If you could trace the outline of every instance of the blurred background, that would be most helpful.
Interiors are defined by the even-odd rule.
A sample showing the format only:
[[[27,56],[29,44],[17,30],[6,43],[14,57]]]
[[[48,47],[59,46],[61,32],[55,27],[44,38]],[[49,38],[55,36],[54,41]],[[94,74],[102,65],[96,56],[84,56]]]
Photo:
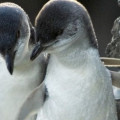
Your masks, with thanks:
[[[114,20],[119,16],[120,16],[120,7],[118,7],[117,0],[77,0],[80,2],[86,7],[90,15],[94,26],[98,41],[99,45],[99,49],[100,53],[101,56],[105,56],[105,49],[107,45],[111,40],[111,29],[113,25]],[[0,0],[0,2],[12,2],[16,3],[22,7],[28,14],[33,24],[34,24],[34,20],[39,11],[42,7],[48,0]]]

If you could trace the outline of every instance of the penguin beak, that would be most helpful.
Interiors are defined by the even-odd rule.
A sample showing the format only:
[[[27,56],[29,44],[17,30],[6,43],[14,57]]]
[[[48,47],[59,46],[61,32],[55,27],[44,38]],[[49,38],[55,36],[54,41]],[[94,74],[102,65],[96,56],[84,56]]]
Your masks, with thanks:
[[[38,57],[39,54],[43,51],[52,46],[59,41],[57,40],[55,41],[51,41],[47,43],[45,43],[41,45],[40,42],[38,42],[32,52],[31,57],[30,55],[30,60],[32,60],[32,61],[37,57]]]
[[[13,55],[10,53],[6,53],[5,58],[6,63],[7,67],[8,70],[11,75],[13,74],[14,62],[14,55]]]
[[[30,60],[32,60],[32,61],[37,57],[38,57],[39,54],[44,50],[45,50],[45,47],[43,47],[38,43],[33,50],[31,56],[30,55]]]

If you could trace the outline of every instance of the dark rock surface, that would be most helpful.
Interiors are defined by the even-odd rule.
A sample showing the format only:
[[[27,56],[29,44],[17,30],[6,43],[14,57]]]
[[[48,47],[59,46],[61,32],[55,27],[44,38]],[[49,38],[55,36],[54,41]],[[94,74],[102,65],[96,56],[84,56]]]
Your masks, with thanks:
[[[106,55],[109,57],[120,58],[120,17],[118,18],[114,21],[114,24],[111,32],[112,34],[112,38],[111,42],[107,45],[106,51]],[[116,100],[117,108],[118,120],[120,120],[120,98]],[[120,94],[120,89],[118,89],[118,94]],[[120,67],[119,70],[120,72]]]
[[[118,18],[114,21],[114,23],[113,27],[111,31],[112,35],[112,40],[111,41],[107,46],[106,50],[106,54],[109,58],[110,57],[120,58],[120,17]]]

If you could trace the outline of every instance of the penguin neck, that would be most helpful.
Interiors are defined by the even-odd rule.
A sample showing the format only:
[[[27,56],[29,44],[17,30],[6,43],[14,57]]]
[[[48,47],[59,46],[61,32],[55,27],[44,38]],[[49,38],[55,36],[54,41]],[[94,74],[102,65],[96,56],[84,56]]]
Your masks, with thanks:
[[[82,64],[86,64],[86,60],[87,61],[90,59],[92,59],[93,62],[95,58],[96,61],[96,57],[99,61],[99,56],[98,49],[97,49],[90,45],[88,39],[83,39],[85,40],[78,40],[72,44],[62,51],[52,55],[54,56],[58,59],[60,63],[67,67],[72,68],[79,68],[77,67],[84,65]]]

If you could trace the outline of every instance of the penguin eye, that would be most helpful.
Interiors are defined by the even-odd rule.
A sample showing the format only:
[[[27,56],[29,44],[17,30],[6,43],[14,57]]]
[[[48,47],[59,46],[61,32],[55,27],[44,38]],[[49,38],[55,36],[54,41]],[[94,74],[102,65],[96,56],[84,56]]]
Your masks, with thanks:
[[[20,31],[18,30],[16,35],[17,39],[20,37]]]

